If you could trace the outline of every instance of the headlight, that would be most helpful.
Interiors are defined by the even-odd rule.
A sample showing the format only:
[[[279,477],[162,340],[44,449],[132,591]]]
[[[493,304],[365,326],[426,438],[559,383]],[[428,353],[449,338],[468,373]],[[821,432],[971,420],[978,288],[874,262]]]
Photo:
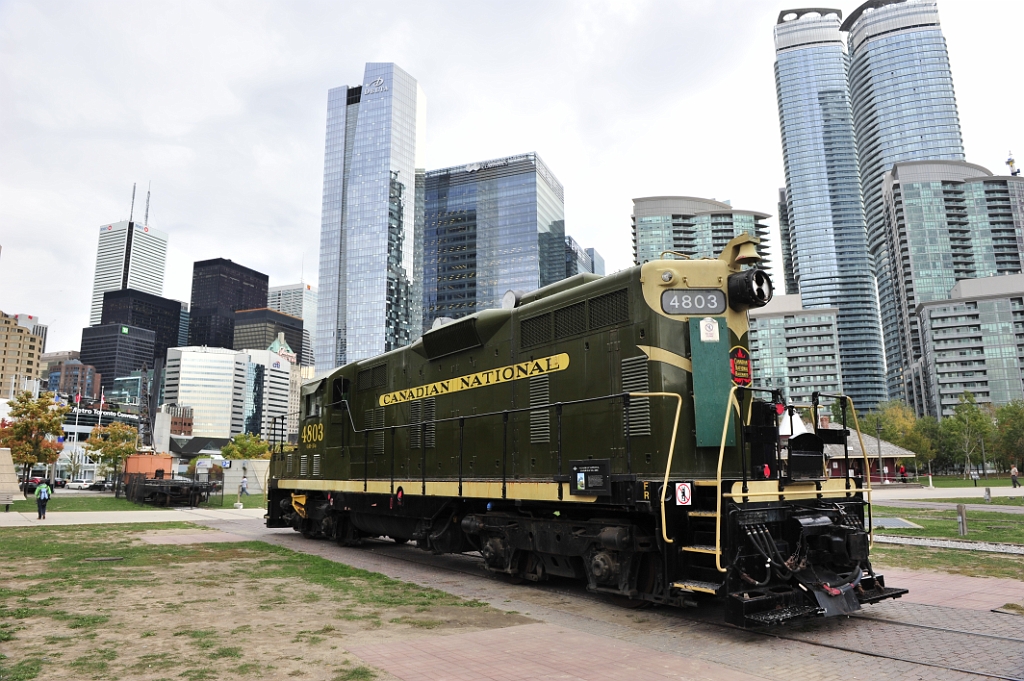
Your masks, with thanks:
[[[742,311],[750,307],[764,307],[773,297],[773,286],[770,278],[764,270],[758,269],[749,269],[742,272],[730,275],[728,279],[728,288],[730,307],[738,311]]]

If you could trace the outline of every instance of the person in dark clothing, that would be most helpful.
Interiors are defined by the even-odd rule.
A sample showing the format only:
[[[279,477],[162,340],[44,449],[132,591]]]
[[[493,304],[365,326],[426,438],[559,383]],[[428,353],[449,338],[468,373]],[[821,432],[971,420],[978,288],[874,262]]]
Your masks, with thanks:
[[[52,490],[44,480],[35,488],[35,496],[37,503],[38,519],[45,519],[46,515],[46,507],[49,499],[52,494]]]

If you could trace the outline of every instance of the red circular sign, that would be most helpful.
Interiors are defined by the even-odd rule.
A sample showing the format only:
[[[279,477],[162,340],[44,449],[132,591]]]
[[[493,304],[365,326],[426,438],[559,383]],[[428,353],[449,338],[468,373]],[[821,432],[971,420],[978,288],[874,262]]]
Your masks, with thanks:
[[[730,366],[732,378],[735,385],[742,387],[748,387],[752,382],[751,364],[749,352],[744,348],[740,346],[735,346],[730,351]]]

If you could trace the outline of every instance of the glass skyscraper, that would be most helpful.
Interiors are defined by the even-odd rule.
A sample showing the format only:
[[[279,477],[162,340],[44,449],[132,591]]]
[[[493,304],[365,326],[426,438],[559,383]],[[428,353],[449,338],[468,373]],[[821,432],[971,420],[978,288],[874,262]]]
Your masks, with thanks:
[[[731,239],[745,232],[761,239],[757,249],[762,258],[761,267],[769,270],[766,235],[769,227],[762,221],[770,216],[763,213],[734,209],[727,203],[714,200],[681,196],[633,198],[632,233],[634,262],[638,265],[660,258],[662,252],[673,251],[692,258],[716,258]]]
[[[890,266],[897,254],[887,253],[883,192],[884,175],[898,162],[928,160],[964,160],[964,152],[950,66],[935,0],[870,0],[859,7],[842,23],[841,30],[847,32],[850,57],[849,83],[869,246],[875,263],[887,363],[886,378],[891,399],[904,398],[904,366],[900,360],[901,345],[896,275]]]
[[[362,85],[337,87],[328,91],[328,101],[319,272],[319,294],[314,347],[317,373],[405,345],[410,341],[410,318],[417,313],[410,280],[413,268],[416,204],[416,170],[425,127],[425,98],[415,79],[393,63],[367,63]]]
[[[100,227],[90,315],[90,325],[100,325],[103,308],[103,296],[105,292],[131,288],[162,297],[165,270],[168,234],[137,222],[121,221]]]
[[[867,409],[886,399],[883,352],[876,284],[868,248],[851,103],[847,83],[848,56],[840,32],[841,11],[828,9],[798,9],[781,11],[774,32],[776,51],[775,73],[787,188],[780,195],[780,220],[787,292],[799,292],[804,308],[836,308],[842,383],[858,408]]]
[[[424,179],[424,208],[422,250],[422,324],[426,331],[437,317],[459,318],[480,310],[498,307],[508,289],[528,292],[563,279],[566,275],[563,187],[536,153],[528,153],[509,157],[426,172]]]

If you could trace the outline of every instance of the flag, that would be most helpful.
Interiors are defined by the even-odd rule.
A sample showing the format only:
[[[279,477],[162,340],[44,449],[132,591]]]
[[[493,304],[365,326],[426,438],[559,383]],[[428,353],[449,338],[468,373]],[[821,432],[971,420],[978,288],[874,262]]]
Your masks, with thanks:
[[[105,404],[105,395],[102,389],[101,391],[100,406],[100,410],[102,411]]]
[[[76,405],[80,404],[81,399],[81,395],[80,393],[76,393],[75,397],[75,401]]]

